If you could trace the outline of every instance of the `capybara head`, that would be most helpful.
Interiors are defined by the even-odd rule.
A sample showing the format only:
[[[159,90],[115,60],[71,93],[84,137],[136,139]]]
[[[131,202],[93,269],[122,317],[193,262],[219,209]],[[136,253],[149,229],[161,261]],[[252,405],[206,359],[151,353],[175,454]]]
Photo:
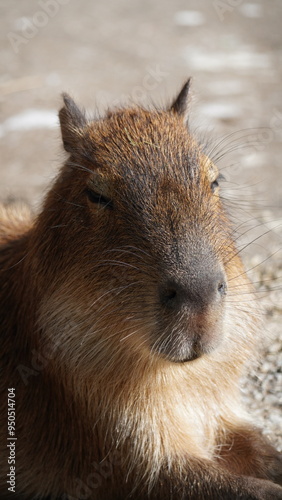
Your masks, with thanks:
[[[102,119],[88,119],[68,95],[64,95],[65,106],[59,111],[63,143],[69,157],[46,200],[39,222],[45,236],[39,244],[46,279],[45,300],[41,312],[44,317],[44,325],[51,324],[64,332],[64,343],[80,332],[79,345],[83,347],[78,355],[86,361],[95,352],[96,363],[106,344],[110,342],[112,354],[130,351],[154,360],[160,359],[175,363],[192,361],[215,350],[225,336],[224,320],[227,306],[228,284],[238,274],[238,262],[229,224],[220,196],[220,176],[217,168],[208,158],[189,130],[187,123],[189,81],[168,110],[146,110],[138,107],[110,112]]]

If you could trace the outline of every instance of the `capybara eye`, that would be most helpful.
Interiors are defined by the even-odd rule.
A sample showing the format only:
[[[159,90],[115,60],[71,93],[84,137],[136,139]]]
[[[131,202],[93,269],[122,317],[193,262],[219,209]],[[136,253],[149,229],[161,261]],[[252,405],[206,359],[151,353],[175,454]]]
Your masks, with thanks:
[[[217,178],[211,183],[211,188],[212,192],[216,192],[214,191],[219,187],[220,181],[222,181],[226,180],[224,176],[221,174],[219,174]]]
[[[87,190],[86,188],[86,194],[88,199],[91,203],[106,207],[111,209],[113,208],[113,204],[112,200],[106,197],[99,193],[97,193],[88,188]]]
[[[219,187],[219,183],[217,178],[216,180],[211,183],[211,189],[213,193],[216,189],[217,188]]]

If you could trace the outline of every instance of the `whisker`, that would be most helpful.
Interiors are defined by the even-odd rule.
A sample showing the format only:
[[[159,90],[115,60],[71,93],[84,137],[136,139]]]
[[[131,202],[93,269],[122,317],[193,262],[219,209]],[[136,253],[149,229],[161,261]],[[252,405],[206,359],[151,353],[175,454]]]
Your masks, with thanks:
[[[262,129],[258,128],[247,128],[236,131],[223,136],[223,137],[219,138],[219,140],[215,142],[214,143],[211,139],[211,142],[213,142],[213,146],[211,150],[207,151],[206,154],[213,162],[215,161],[215,157],[213,155],[216,151],[216,154],[220,153],[223,149],[225,147],[230,144],[232,144],[237,141],[244,139],[245,140],[249,137],[253,138],[255,132],[265,130],[265,127],[260,128]],[[253,145],[254,146],[257,145],[257,140],[256,140]],[[230,138],[234,138],[230,141],[229,140]],[[244,133],[248,131],[248,134]],[[250,145],[249,147],[253,146],[249,143]],[[221,149],[217,149],[220,148],[221,146]]]
[[[265,262],[271,258],[278,253],[281,252],[281,249],[278,249],[278,250],[274,252],[267,257],[263,260],[254,266],[245,271],[240,274],[236,276],[231,278],[229,281],[230,282],[235,279],[235,280],[246,273],[248,273],[253,270],[260,266]],[[237,286],[241,286],[239,285],[235,285],[233,288]]]
[[[255,242],[259,240],[261,238],[267,235],[268,234],[273,232],[273,229],[271,228],[263,233],[263,234],[256,237],[251,241],[246,244],[245,244],[236,252],[235,253],[226,263],[225,261],[225,265],[229,265],[227,264],[235,257],[241,253],[247,248]],[[279,224],[279,226],[282,225],[282,224]]]

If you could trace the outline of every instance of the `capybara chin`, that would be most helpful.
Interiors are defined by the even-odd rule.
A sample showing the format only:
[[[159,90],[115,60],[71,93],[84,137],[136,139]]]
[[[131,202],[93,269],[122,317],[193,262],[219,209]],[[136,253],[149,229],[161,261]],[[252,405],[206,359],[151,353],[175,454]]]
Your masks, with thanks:
[[[256,302],[233,239],[233,230],[220,195],[220,176],[217,168],[189,130],[187,123],[189,87],[188,81],[171,105],[165,110],[134,107],[108,112],[102,119],[88,119],[68,95],[64,94],[64,106],[59,113],[62,137],[67,159],[45,199],[41,213],[34,217],[20,204],[0,208],[1,403],[1,475],[0,498],[19,500],[141,500],[282,499],[282,461],[277,451],[265,440],[241,407],[238,382],[247,361],[254,356],[260,333]],[[15,434],[15,487],[11,486],[9,458],[7,416],[8,392],[14,390]],[[13,431],[11,412],[8,421]]]

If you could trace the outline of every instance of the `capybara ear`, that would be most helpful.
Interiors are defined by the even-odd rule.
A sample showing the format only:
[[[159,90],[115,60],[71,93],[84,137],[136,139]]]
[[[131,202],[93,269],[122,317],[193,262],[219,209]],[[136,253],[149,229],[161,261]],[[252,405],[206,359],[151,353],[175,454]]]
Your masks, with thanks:
[[[63,98],[65,106],[59,111],[59,117],[61,129],[62,138],[64,147],[67,152],[72,153],[77,150],[77,144],[82,135],[82,131],[87,124],[85,113],[77,106],[73,100],[67,93],[63,93]]]
[[[183,116],[184,121],[187,121],[188,116],[189,104],[189,94],[191,81],[190,77],[186,82],[182,88],[180,92],[174,101],[170,109],[172,111],[173,111],[181,116]]]

